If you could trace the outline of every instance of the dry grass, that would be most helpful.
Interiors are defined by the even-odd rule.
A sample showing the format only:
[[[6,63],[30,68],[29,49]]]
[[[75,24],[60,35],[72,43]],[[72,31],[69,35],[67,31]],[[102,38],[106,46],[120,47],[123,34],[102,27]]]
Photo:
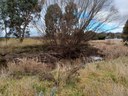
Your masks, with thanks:
[[[103,53],[105,55],[105,59],[113,59],[118,58],[124,56],[128,56],[128,47],[124,46],[112,45],[96,45],[98,46],[94,46],[96,47],[102,51],[102,55]]]
[[[11,62],[7,64],[8,66],[8,71],[10,75],[18,75],[16,76],[21,75],[33,75],[45,73],[47,70],[48,72],[48,66],[45,64],[40,62],[39,63],[37,59],[28,59],[24,58],[22,59],[17,59],[17,62]]]
[[[104,56],[105,54],[105,59],[109,60],[112,59],[118,58],[124,56],[128,56],[128,47],[123,45],[123,42],[120,40],[94,40],[96,41],[91,41],[90,44],[99,49]]]
[[[93,40],[88,42],[91,43],[93,45],[104,45],[102,44],[109,45],[123,45],[123,43],[121,39],[117,40],[119,39],[108,39],[104,40]]]
[[[0,79],[0,96],[38,96],[41,91],[46,96],[50,96],[51,92],[56,94],[56,96],[128,96],[128,47],[122,46],[122,43],[118,41],[119,42],[107,41],[108,42],[102,41],[96,41],[91,43],[93,46],[101,50],[105,55],[106,60],[101,62],[97,62],[86,64],[85,67],[75,71],[72,71],[79,66],[82,62],[78,60],[74,61],[61,61],[56,64],[57,65],[56,69],[52,70],[48,69],[47,65],[43,64],[36,59],[19,59],[18,62],[9,62],[8,66],[8,70],[3,69],[1,72]],[[20,46],[27,46],[29,41],[31,40],[28,40],[25,45],[23,42],[23,45],[17,45]],[[32,41],[33,42],[29,45],[32,45],[37,43]],[[15,46],[10,44],[9,46]]]
[[[42,41],[41,41],[37,39],[25,38],[23,42],[21,43],[20,44],[19,39],[12,38],[10,39],[6,42],[6,40],[1,40],[0,43],[1,47],[0,45],[0,48],[4,47],[2,48],[7,47],[12,47],[10,48],[15,47],[20,47],[34,45],[38,45],[42,44]]]
[[[53,70],[48,72],[49,73],[54,77],[55,81],[50,81],[42,79],[38,76],[39,72],[35,73],[37,74],[29,75],[30,76],[22,74],[22,78],[14,78],[10,77],[10,74],[9,75],[5,75],[8,74],[3,72],[1,73],[4,74],[0,76],[0,96],[35,96],[35,94],[37,94],[42,91],[45,95],[45,96],[49,96],[53,90],[54,88],[54,86],[56,80],[58,84],[58,88],[56,85],[57,91],[56,91],[53,92],[56,92],[56,96],[128,96],[128,57],[121,57],[119,58],[114,60],[98,62],[96,63],[90,63],[84,66],[86,67],[81,69],[76,73],[72,74],[71,78],[68,81],[70,82],[65,82],[65,81],[67,77],[70,73],[73,68],[72,67],[74,66],[70,66],[70,62],[66,62],[68,66],[60,66],[60,64],[61,62],[56,65],[58,65],[56,69]],[[28,60],[23,59],[21,65],[17,66],[16,64],[9,65],[9,71],[8,73],[14,73],[20,70],[21,72],[26,73],[33,73],[37,65],[41,65],[35,61],[34,60],[32,64]],[[36,68],[38,69],[43,72],[43,71],[45,68],[44,67]],[[23,70],[27,68],[28,71],[27,72]],[[29,63],[24,63],[28,61]],[[77,63],[79,62],[75,62],[73,63]]]
[[[48,92],[49,92],[48,90],[51,90],[49,89],[48,88],[49,85],[53,85],[48,82],[41,82],[38,78],[34,77],[23,77],[23,78],[19,80],[10,78],[4,78],[0,77],[0,83],[1,81],[0,86],[0,96],[38,96],[40,95],[36,95],[41,91],[45,92],[45,91],[47,87],[47,93]]]
[[[80,70],[81,75],[80,73],[81,82],[79,87],[84,89],[83,90],[84,94],[87,94],[84,96],[127,96],[128,94],[128,63],[127,64],[128,60],[128,57],[124,58],[121,58],[107,62],[101,62],[94,64],[96,63],[92,64],[88,64],[84,70]]]
[[[23,50],[26,50],[21,48],[23,48],[28,46],[29,49],[29,46],[36,46],[44,44],[42,43],[43,42],[37,39],[35,39],[27,38],[23,40],[25,41],[21,42],[23,43],[19,42],[19,39],[12,38],[8,40],[6,44],[6,40],[4,39],[0,41],[0,54],[9,53],[7,54],[12,53],[16,52],[14,51],[19,51],[19,52]],[[31,50],[32,49],[28,50],[31,51]]]

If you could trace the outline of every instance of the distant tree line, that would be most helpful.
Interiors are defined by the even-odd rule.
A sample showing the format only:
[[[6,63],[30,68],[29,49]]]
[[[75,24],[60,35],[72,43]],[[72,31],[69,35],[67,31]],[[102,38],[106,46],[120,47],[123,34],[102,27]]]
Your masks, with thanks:
[[[118,39],[121,39],[122,37],[122,33],[116,32],[118,33],[108,32],[96,32],[90,31],[90,35],[91,33],[93,37],[92,40],[99,40],[112,39],[116,39],[114,38]]]

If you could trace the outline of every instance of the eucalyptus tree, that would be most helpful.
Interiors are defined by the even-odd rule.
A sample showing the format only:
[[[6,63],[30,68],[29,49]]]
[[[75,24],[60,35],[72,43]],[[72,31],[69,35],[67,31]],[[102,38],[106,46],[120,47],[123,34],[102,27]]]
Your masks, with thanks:
[[[45,33],[46,31],[46,37],[50,40],[52,41],[49,41],[57,44],[57,42],[58,36],[57,38],[55,34],[60,31],[60,30],[59,26],[61,25],[59,25],[61,21],[60,21],[62,16],[62,12],[58,4],[56,3],[57,4],[50,5],[47,10],[47,12],[45,16],[45,20],[46,28]]]
[[[0,3],[0,30],[1,28],[0,33],[1,35],[5,34],[3,32],[4,29],[6,35],[7,33],[7,9],[6,0],[1,0]],[[4,36],[7,37],[7,35]]]
[[[8,36],[12,35],[18,38],[20,38],[21,43],[22,42],[25,36],[28,35],[29,35],[29,25],[32,20],[36,18],[39,18],[39,15],[41,11],[41,7],[43,4],[42,5],[41,0],[40,1],[38,0],[4,0],[0,3],[5,5],[0,7],[2,8],[0,9],[7,9],[2,11],[4,12],[1,11],[1,15],[2,17],[1,19],[6,21],[6,27],[8,27],[8,32],[5,33],[7,33],[6,36]]]

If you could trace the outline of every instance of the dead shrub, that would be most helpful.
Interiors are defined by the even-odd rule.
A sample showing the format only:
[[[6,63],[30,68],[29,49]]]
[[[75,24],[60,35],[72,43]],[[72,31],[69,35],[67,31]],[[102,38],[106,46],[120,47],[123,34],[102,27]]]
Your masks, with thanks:
[[[38,60],[23,58],[25,59],[19,59],[19,62],[15,63],[15,62],[8,63],[8,70],[9,74],[14,75],[34,75],[46,72],[47,69],[48,71],[47,65],[40,62],[37,62]]]

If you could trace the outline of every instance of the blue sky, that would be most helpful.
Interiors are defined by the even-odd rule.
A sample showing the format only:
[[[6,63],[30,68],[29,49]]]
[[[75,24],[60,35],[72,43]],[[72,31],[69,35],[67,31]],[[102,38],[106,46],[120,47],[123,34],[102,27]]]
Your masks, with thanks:
[[[120,27],[118,23],[115,24],[114,22],[109,23],[105,22],[103,23],[102,21],[99,21],[98,19],[95,18],[91,20],[91,21],[88,27],[87,27],[87,30],[95,30],[96,32],[120,32],[120,31],[116,31]],[[84,19],[84,20],[90,17],[88,17],[88,14],[87,13],[82,13],[80,17],[82,23],[82,19]],[[98,18],[100,17],[102,18],[102,13],[104,17],[104,13],[101,12],[101,14],[100,15],[98,15]],[[95,30],[98,25],[101,25],[101,26],[99,26],[99,29],[98,30]],[[92,26],[90,27],[90,26]],[[97,16],[96,16],[97,17]],[[115,30],[116,29],[116,30]]]

